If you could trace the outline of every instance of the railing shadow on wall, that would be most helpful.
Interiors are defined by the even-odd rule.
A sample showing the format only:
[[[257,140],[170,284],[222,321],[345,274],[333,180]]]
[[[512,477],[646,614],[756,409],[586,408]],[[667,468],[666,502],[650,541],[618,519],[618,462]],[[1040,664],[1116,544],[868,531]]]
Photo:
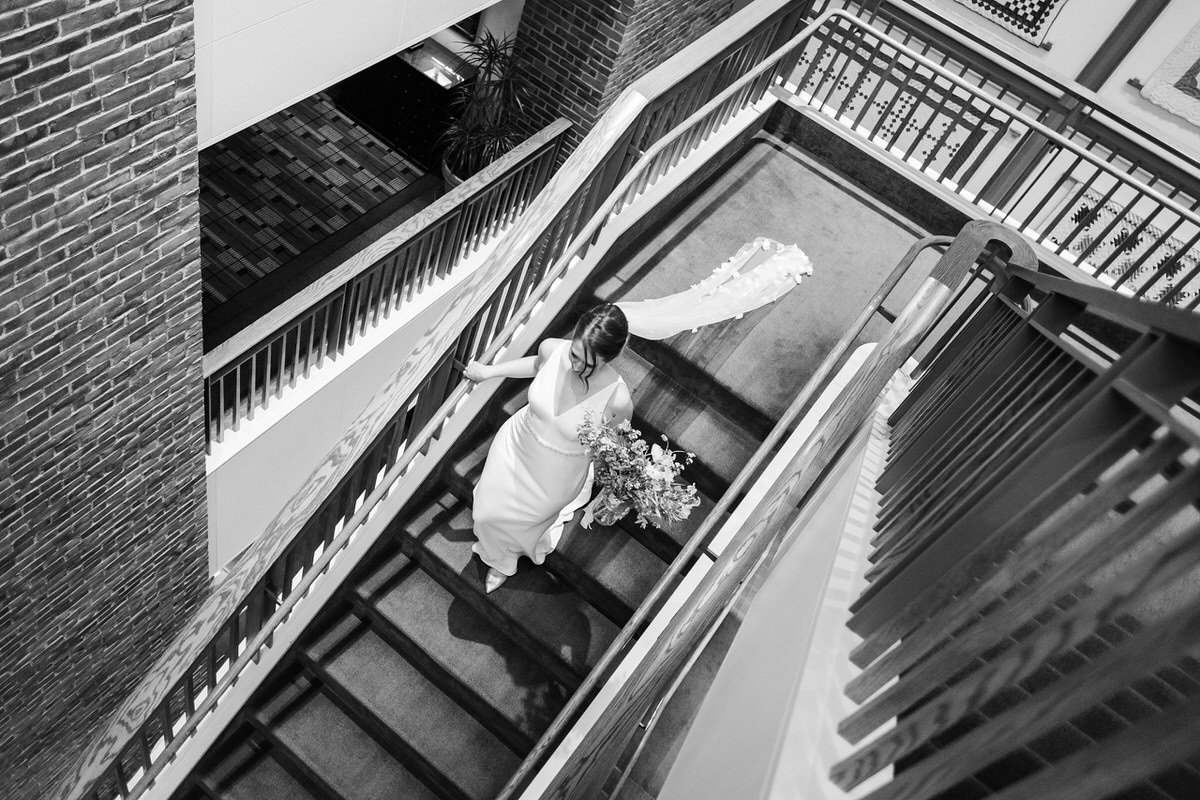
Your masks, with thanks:
[[[450,417],[469,394],[461,379],[462,366],[471,358],[491,359],[508,346],[567,268],[586,251],[607,222],[636,192],[645,190],[741,111],[763,100],[788,49],[777,50],[795,34],[804,6],[761,0],[738,12],[729,23],[670,59],[651,79],[637,82],[620,97],[502,239],[488,264],[471,276],[448,308],[444,325],[425,333],[413,352],[292,501],[232,569],[61,784],[54,797],[104,800],[142,796],[241,677],[297,635],[296,626],[280,627],[300,611],[300,599],[329,591],[322,577],[349,568],[344,555],[352,543],[359,556],[383,527],[370,522],[386,501],[412,491],[428,451],[445,449],[465,424]],[[758,63],[774,51],[776,59],[730,86],[742,64]],[[691,114],[691,125],[677,125]]]

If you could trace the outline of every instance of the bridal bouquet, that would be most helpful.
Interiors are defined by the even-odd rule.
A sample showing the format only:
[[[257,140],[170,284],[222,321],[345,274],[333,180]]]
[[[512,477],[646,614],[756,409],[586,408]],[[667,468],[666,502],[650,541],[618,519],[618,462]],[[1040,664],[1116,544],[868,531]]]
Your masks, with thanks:
[[[585,509],[582,525],[589,528],[593,519],[606,526],[612,525],[631,511],[636,513],[636,523],[644,528],[651,519],[662,521],[682,521],[699,502],[694,484],[683,484],[675,481],[685,466],[693,462],[694,454],[684,453],[683,463],[676,461],[677,452],[658,444],[649,445],[627,420],[614,427],[596,421],[588,412],[578,429],[579,441],[588,449],[593,460],[594,480],[602,488]]]

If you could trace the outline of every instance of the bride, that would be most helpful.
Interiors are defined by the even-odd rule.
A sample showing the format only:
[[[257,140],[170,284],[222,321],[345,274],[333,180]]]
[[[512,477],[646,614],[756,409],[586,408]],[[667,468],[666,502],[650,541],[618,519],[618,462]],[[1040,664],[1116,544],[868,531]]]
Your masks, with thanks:
[[[471,361],[464,376],[474,382],[505,377],[534,378],[528,392],[528,403],[507,420],[495,436],[474,494],[473,513],[476,542],[472,549],[488,567],[485,589],[490,593],[516,572],[518,557],[526,556],[539,565],[554,548],[566,522],[588,499],[591,489],[588,454],[578,441],[577,429],[587,412],[612,424],[632,417],[631,393],[610,363],[623,349],[630,333],[624,312],[614,304],[600,304],[580,317],[570,340],[548,339],[539,344],[537,355],[491,365]]]
[[[523,555],[540,564],[555,546],[565,522],[588,501],[591,489],[590,460],[576,433],[587,412],[611,424],[631,418],[632,402],[629,391],[609,362],[622,351],[630,334],[649,339],[661,339],[689,329],[740,316],[779,298],[813,272],[811,262],[799,248],[760,237],[748,243],[692,288],[658,299],[597,305],[579,319],[571,340],[548,339],[539,346],[537,355],[489,366],[472,360],[464,374],[472,382],[505,377],[533,378],[526,405],[505,422],[493,441],[480,479],[474,491],[474,551],[488,567],[486,590],[491,593],[516,571],[518,558]]]

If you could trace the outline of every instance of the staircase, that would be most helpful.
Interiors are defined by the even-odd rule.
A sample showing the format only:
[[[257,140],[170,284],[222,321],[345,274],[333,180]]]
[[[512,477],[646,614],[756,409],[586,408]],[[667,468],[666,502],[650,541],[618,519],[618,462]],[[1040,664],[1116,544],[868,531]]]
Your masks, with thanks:
[[[391,800],[398,797],[479,800],[496,796],[579,685],[760,443],[770,419],[707,375],[695,359],[684,360],[663,345],[638,342],[615,363],[630,386],[636,408],[634,423],[649,441],[661,434],[698,457],[684,475],[700,487],[702,504],[688,520],[664,530],[637,527],[629,517],[613,528],[581,529],[577,519],[568,525],[557,549],[540,568],[523,560],[517,574],[491,595],[483,591],[484,566],[472,556],[470,499],[495,429],[524,403],[525,382],[514,381],[510,393],[502,392],[444,464],[440,476],[391,525],[379,549],[347,584],[176,797],[260,800]],[[566,335],[578,308],[566,313],[551,334]]]

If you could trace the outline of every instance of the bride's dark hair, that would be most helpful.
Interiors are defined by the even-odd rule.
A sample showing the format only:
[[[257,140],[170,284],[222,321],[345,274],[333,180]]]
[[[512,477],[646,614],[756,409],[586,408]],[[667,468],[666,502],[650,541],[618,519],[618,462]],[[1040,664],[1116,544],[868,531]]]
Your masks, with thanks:
[[[629,333],[627,320],[623,311],[614,304],[606,303],[594,307],[582,315],[577,322],[573,334],[573,339],[579,340],[583,348],[585,364],[579,375],[586,383],[594,372],[598,358],[610,361],[621,353],[627,341]]]

